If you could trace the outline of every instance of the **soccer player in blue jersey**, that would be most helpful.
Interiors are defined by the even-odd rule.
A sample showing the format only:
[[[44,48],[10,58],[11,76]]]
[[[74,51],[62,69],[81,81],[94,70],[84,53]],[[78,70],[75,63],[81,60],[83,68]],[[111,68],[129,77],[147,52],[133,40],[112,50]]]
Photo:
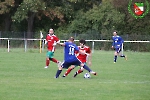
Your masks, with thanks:
[[[74,38],[72,37],[70,37],[68,41],[69,42],[62,43],[58,43],[59,45],[64,46],[64,61],[59,67],[56,73],[55,79],[56,78],[58,78],[61,73],[63,68],[64,68],[68,69],[71,65],[82,66],[80,67],[86,69],[90,73],[94,75],[98,74],[97,73],[93,71],[86,65],[79,60],[76,56],[75,51],[78,51],[79,53],[89,55],[87,53],[81,50],[80,51],[78,47],[74,42]]]
[[[126,56],[122,54],[120,55],[121,50],[122,48],[122,44],[124,41],[121,36],[117,35],[117,32],[115,31],[113,32],[112,41],[113,39],[112,48],[115,50],[114,55],[114,62],[115,64],[117,60],[117,56],[121,55],[120,56],[120,57],[124,57],[127,61],[127,56]]]

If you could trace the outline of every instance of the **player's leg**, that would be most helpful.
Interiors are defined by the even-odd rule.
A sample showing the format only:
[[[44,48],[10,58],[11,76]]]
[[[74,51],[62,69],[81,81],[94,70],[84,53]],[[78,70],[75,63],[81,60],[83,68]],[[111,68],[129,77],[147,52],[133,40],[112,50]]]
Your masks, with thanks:
[[[46,58],[46,66],[43,68],[48,68],[49,66],[50,60],[49,59],[50,53],[51,52],[47,51]]]
[[[58,67],[61,63],[61,61],[56,60],[58,59],[53,58],[54,56],[54,52],[50,52],[49,60],[53,62],[58,64]]]
[[[49,56],[49,60],[55,62],[55,63],[59,63],[59,61],[58,60],[54,58],[54,52],[50,52]]]
[[[127,55],[125,55],[125,60],[127,60]]]
[[[66,77],[75,67],[75,65],[71,65],[67,70],[63,76],[64,77]]]
[[[127,56],[123,55],[121,55],[119,56],[125,58],[125,60],[127,60]]]
[[[61,63],[61,61],[59,61],[54,58],[49,58],[49,60],[54,62],[58,64],[58,67]]]
[[[62,71],[62,66],[59,66],[59,67],[56,73],[55,78],[58,78]]]
[[[116,63],[117,59],[117,57],[119,53],[121,50],[120,48],[115,48],[114,57],[114,63]]]
[[[75,72],[74,77],[75,77],[79,74],[83,72],[84,68],[82,67],[81,66],[79,70]],[[84,64],[86,64],[85,62]]]
[[[74,77],[75,77],[79,74],[83,72],[84,68],[82,67],[77,71],[75,72]]]
[[[115,50],[114,55],[114,63],[116,63],[117,59],[117,52]]]
[[[79,65],[82,67],[86,70],[90,72],[91,74],[96,75],[97,73],[93,71],[86,65],[82,63]]]
[[[55,78],[58,78],[62,71],[62,68],[67,68],[72,64],[66,63],[68,62],[63,62],[59,67],[56,73]]]
[[[96,75],[96,72],[92,71],[89,67],[77,59],[76,62],[75,60],[73,65],[79,66],[79,64],[81,68],[82,67],[89,72],[94,75]]]
[[[123,54],[120,54],[120,57],[126,58],[124,59],[127,60],[127,56]]]

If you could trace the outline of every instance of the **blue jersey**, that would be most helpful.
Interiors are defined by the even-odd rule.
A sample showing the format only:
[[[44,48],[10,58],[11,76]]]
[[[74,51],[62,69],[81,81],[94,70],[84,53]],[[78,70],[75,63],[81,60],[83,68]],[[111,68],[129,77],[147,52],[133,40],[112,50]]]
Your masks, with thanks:
[[[77,45],[73,43],[69,42],[65,42],[64,55],[64,60],[67,62],[71,62],[77,60],[77,58],[75,52],[75,51],[79,51],[79,49]]]
[[[112,46],[115,48],[121,48],[122,46],[122,44],[124,41],[121,37],[117,35],[118,36],[112,36],[112,40],[113,40]]]

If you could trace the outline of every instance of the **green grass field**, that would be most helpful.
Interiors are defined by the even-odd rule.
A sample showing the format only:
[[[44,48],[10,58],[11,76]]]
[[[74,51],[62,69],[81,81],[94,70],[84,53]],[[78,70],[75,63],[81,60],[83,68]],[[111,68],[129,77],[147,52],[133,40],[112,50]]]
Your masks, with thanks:
[[[85,71],[81,74],[74,78],[73,77],[74,72],[78,70],[78,68],[75,69],[65,78],[60,77],[59,79],[55,79],[54,77],[57,70],[57,66],[55,63],[51,63],[50,67],[48,69],[44,69],[45,63],[46,50],[40,54],[38,50],[29,50],[25,53],[23,49],[13,49],[8,54],[7,50],[0,49],[0,100],[150,100],[150,53],[130,52],[125,52],[123,53],[129,56],[127,61],[122,58],[118,57],[118,62],[114,64],[113,61],[113,51],[94,51],[92,59],[92,64],[91,69],[99,74],[96,76],[91,75],[91,79],[84,79],[83,76],[87,71]],[[63,50],[56,50],[55,54],[55,58],[62,61],[63,59]],[[63,69],[61,76],[62,76],[66,69]]]

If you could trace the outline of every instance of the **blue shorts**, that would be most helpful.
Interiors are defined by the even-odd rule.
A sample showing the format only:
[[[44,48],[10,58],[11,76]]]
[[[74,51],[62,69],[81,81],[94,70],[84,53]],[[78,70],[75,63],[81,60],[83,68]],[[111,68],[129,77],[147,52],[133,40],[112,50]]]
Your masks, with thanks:
[[[69,62],[65,61],[61,64],[62,68],[64,68],[68,69],[71,65],[80,66],[82,62],[81,61],[77,59],[78,60],[76,60]]]
[[[115,50],[118,54],[119,53],[121,52],[121,48],[115,48]]]
[[[86,61],[85,63],[82,63],[86,65]],[[78,67],[76,64],[75,67]]]

